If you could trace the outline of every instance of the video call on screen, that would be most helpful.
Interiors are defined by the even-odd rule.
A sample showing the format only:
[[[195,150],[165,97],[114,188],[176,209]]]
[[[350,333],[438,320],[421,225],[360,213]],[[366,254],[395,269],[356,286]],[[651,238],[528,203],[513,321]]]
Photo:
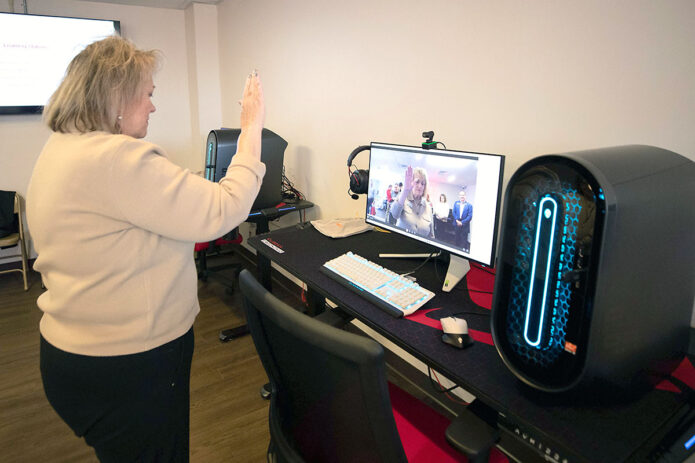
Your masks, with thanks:
[[[372,143],[370,153],[369,183],[366,216],[367,222],[426,242],[453,253],[489,265],[495,236],[498,210],[500,180],[502,173],[502,156],[477,153],[443,150],[428,150],[406,146]],[[420,202],[410,205],[411,210],[419,212],[419,227],[415,230],[410,228],[407,220],[400,220],[393,216],[394,205],[402,191],[408,166],[421,169],[416,176],[421,177],[423,169],[426,177],[426,189]],[[462,232],[456,220],[470,220]],[[428,217],[434,222],[432,228],[426,232]],[[461,199],[469,205],[462,206]]]

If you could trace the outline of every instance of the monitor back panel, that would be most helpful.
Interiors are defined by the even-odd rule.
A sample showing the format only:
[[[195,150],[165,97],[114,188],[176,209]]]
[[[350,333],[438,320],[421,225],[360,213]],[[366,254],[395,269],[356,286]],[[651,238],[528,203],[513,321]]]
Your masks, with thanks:
[[[284,152],[288,143],[281,137],[268,129],[263,129],[262,136],[262,144],[261,161],[266,165],[266,173],[263,179],[262,186],[254,203],[252,209],[257,210],[276,206],[282,199],[282,176],[284,157]],[[219,182],[226,174],[229,164],[237,149],[237,142],[241,129],[220,129],[211,131],[208,136],[206,148],[205,178],[212,181]]]

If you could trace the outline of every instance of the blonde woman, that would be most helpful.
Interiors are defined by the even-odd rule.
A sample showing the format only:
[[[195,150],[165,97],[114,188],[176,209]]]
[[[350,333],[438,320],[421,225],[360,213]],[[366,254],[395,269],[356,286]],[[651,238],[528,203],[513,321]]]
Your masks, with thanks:
[[[396,200],[391,204],[390,213],[396,221],[396,226],[405,230],[423,237],[434,238],[433,218],[431,205],[427,202],[428,185],[427,172],[422,168],[409,166],[406,168],[402,191],[398,196]]]
[[[46,397],[63,420],[94,449],[102,462],[145,461],[189,461],[189,382],[193,345],[193,323],[199,310],[193,244],[223,235],[245,219],[260,188],[266,167],[260,162],[261,133],[264,120],[264,101],[260,80],[256,74],[248,76],[241,103],[241,132],[237,151],[223,181],[211,183],[170,162],[163,148],[142,140],[147,133],[150,114],[156,111],[152,101],[158,53],[139,49],[123,38],[111,37],[89,45],[71,61],[63,81],[45,108],[44,117],[52,132],[34,168],[27,195],[27,218],[38,256],[34,268],[41,273],[46,289],[36,303],[44,313],[40,323],[40,365]]]

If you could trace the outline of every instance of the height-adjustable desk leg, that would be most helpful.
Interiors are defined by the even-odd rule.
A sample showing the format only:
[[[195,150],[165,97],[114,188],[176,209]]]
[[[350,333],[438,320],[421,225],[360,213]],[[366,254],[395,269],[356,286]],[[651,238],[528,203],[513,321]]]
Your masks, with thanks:
[[[307,286],[306,298],[307,308],[307,312],[310,316],[314,317],[324,312],[325,308],[325,298],[320,294],[314,290],[313,290],[311,286]]]
[[[259,253],[257,255],[257,265],[259,281],[265,289],[266,288],[269,292],[272,292],[271,265],[271,260]]]

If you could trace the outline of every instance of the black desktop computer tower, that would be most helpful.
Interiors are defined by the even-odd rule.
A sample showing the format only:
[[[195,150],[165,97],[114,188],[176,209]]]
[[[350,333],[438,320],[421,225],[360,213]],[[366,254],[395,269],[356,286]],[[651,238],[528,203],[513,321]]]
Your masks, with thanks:
[[[687,351],[695,281],[695,163],[675,153],[654,147],[634,145],[542,156],[525,163],[510,179],[505,194],[491,324],[494,343],[506,366],[525,384],[545,392],[560,392],[598,387],[602,391],[640,391],[649,388],[649,375],[668,375]]]
[[[262,136],[261,161],[266,165],[266,172],[258,195],[251,210],[257,210],[277,206],[282,200],[282,180],[284,153],[288,143],[281,137],[268,129],[263,129]],[[205,178],[212,181],[219,182],[225,175],[230,162],[237,149],[237,142],[241,129],[220,129],[211,131],[208,136],[206,144]]]

